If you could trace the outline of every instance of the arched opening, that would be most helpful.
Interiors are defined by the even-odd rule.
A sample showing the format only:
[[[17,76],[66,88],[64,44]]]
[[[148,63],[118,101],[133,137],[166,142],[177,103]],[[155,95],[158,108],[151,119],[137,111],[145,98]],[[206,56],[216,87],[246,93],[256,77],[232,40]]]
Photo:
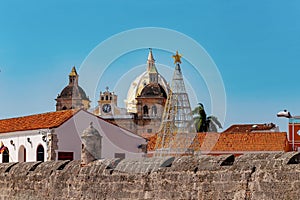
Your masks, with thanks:
[[[65,106],[61,109],[63,110],[67,110],[67,107]]]
[[[5,149],[2,154],[2,163],[8,163],[9,161],[9,152],[8,148],[5,148]]]
[[[36,159],[37,161],[41,161],[44,162],[44,147],[41,145],[40,144],[37,148],[36,155]]]
[[[152,107],[152,115],[155,116],[157,115],[157,108],[154,104]]]
[[[26,149],[22,144],[19,149],[18,156],[18,161],[21,162],[26,162]]]
[[[144,115],[148,115],[148,106],[146,105],[144,106],[143,107],[143,113]]]

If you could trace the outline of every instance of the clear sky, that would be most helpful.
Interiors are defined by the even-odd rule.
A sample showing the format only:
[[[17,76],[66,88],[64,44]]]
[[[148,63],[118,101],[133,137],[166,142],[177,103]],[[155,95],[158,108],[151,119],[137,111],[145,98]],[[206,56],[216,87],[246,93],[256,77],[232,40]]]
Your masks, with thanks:
[[[175,30],[185,34],[198,42],[208,53],[217,65],[223,79],[227,98],[227,111],[225,128],[234,123],[265,123],[272,122],[280,125],[281,130],[286,130],[287,119],[276,119],[276,113],[283,109],[288,109],[293,115],[300,115],[300,95],[298,83],[300,72],[300,2],[296,0],[285,1],[267,0],[263,1],[259,0],[248,1],[234,0],[226,1],[222,0],[216,1],[209,0],[165,1],[154,0],[150,1],[130,0],[106,1],[90,0],[86,1],[70,0],[32,1],[34,0],[20,1],[0,1],[0,118],[6,118],[50,111],[55,110],[55,99],[57,95],[68,83],[67,77],[73,65],[80,66],[88,54],[101,42],[113,35],[131,29],[145,27],[160,27]],[[132,66],[136,66],[135,60],[146,60],[147,50],[129,56],[133,61]],[[157,62],[163,53],[159,52],[154,52]],[[199,100],[209,105],[204,96]],[[131,65],[131,60],[126,59],[126,64]],[[103,91],[107,82],[99,88]],[[212,114],[208,106],[207,113]],[[93,103],[97,101],[92,98]]]

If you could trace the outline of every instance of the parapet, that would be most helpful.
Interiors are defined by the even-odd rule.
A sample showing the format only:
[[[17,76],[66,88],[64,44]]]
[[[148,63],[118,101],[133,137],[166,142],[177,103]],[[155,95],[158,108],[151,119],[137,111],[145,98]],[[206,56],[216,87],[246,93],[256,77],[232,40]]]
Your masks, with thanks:
[[[1,198],[20,199],[118,199],[232,199],[298,199],[300,195],[299,189],[300,183],[300,153],[289,152],[287,153],[274,153],[248,154],[235,157],[234,155],[211,156],[206,155],[194,156],[152,158],[130,159],[105,159],[95,161],[81,168],[80,161],[56,161],[0,164],[0,170]]]

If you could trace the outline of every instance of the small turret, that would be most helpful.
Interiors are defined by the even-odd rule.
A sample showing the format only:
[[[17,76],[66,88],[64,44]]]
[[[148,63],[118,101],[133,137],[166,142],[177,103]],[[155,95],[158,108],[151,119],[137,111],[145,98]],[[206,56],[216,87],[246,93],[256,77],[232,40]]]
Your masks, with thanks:
[[[75,66],[73,66],[71,73],[69,75],[69,85],[78,85],[78,79],[79,75],[77,73]]]
[[[83,131],[83,133],[81,137],[82,143],[81,162],[81,166],[84,166],[96,160],[101,159],[102,140],[102,136],[99,133],[93,126],[92,122],[91,122],[89,127]]]

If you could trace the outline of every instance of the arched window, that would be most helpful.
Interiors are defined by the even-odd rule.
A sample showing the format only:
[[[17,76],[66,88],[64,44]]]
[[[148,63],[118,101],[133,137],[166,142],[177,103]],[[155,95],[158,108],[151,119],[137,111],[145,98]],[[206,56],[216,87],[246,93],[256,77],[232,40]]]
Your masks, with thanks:
[[[146,105],[144,106],[143,107],[143,113],[144,115],[148,115],[148,106]]]
[[[2,163],[8,163],[9,161],[9,151],[7,147],[3,152],[2,155]]]
[[[26,149],[22,144],[19,149],[18,156],[18,161],[21,162],[26,162]]]
[[[157,108],[154,104],[152,107],[152,115],[155,116],[157,115]]]
[[[37,148],[36,155],[36,159],[37,161],[41,161],[44,162],[44,147],[41,145],[40,144]]]
[[[63,110],[67,110],[67,107],[65,106],[61,109]]]

